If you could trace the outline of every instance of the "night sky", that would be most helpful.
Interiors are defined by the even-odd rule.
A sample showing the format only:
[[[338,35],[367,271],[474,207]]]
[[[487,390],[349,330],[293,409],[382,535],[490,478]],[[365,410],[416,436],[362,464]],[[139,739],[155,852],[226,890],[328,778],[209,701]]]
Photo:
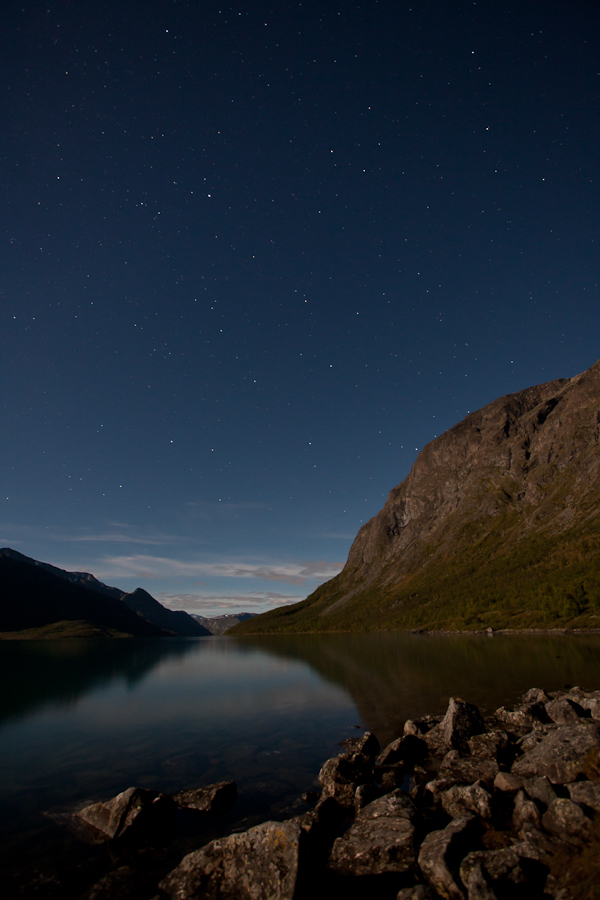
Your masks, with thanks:
[[[3,48],[0,62],[2,201],[0,279],[2,410],[0,544],[65,568],[87,571],[128,591],[140,585],[168,606],[204,614],[267,609],[302,598],[341,568],[358,528],[381,508],[389,490],[406,476],[420,448],[473,410],[508,392],[585,370],[600,357],[598,284],[599,212],[600,7],[589,0],[411,0],[320,0],[232,3],[209,0],[4,0],[0,14]]]

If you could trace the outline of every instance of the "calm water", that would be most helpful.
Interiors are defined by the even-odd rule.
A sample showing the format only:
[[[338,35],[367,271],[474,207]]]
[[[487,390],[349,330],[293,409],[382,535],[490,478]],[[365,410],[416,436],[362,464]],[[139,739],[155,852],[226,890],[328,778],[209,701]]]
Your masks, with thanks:
[[[60,830],[40,814],[112,795],[133,784],[170,792],[232,778],[238,783],[239,799],[234,815],[270,817],[291,804],[302,791],[311,787],[323,760],[339,751],[338,741],[357,733],[356,725],[373,730],[383,744],[399,734],[405,718],[445,711],[449,696],[461,696],[487,711],[514,701],[528,687],[541,686],[549,690],[576,684],[600,689],[600,636],[438,636],[385,634],[115,641],[3,642],[0,646],[0,673],[4,687],[0,704],[0,837],[11,858]]]

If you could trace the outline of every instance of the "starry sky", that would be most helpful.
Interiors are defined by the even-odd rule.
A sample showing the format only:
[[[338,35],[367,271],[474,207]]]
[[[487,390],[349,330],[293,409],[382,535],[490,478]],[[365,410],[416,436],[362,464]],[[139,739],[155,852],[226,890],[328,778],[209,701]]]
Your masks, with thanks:
[[[245,610],[257,612],[301,599],[341,569],[358,528],[378,511],[424,445],[473,410],[508,392],[585,370],[600,357],[598,284],[600,103],[600,7],[588,0],[332,0],[215,2],[208,0],[4,0],[1,11],[2,215],[0,222],[0,361],[2,406],[0,544],[65,568],[86,571],[127,591],[142,586],[169,607],[207,615]]]

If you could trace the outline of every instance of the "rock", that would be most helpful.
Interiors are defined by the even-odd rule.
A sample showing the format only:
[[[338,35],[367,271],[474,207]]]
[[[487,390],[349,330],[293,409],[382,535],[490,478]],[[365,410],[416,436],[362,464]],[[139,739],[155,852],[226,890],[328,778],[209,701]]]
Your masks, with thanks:
[[[542,817],[543,827],[549,832],[559,837],[561,841],[577,846],[582,846],[589,839],[592,829],[592,823],[579,804],[570,799],[558,798],[551,804]]]
[[[386,746],[377,758],[376,763],[378,767],[402,765],[410,765],[419,761],[428,755],[428,747],[425,741],[414,735],[404,735]]]
[[[519,835],[532,829],[539,830],[541,826],[541,818],[539,810],[535,802],[528,798],[524,791],[520,790],[515,797],[514,808],[512,819],[513,828]]]
[[[551,720],[560,725],[571,724],[576,724],[584,714],[584,710],[580,705],[569,698],[565,698],[553,700],[545,705],[546,712]]]
[[[318,837],[337,829],[341,820],[346,814],[337,802],[333,797],[327,797],[320,800],[313,809],[287,820],[293,824],[298,824],[302,829],[305,835],[312,837]]]
[[[364,784],[358,786],[355,791],[354,806],[356,813],[358,813],[379,796],[379,790],[372,784]]]
[[[298,876],[301,829],[298,824],[287,822],[265,822],[246,831],[215,840],[184,857],[180,864],[160,882],[159,887],[172,900],[272,900],[293,900]]]
[[[585,806],[597,812],[600,812],[600,782],[578,781],[573,783],[569,784],[568,789],[571,799],[577,803]]]
[[[433,895],[428,886],[421,884],[410,887],[404,888],[399,891],[396,897],[396,900],[434,900]]]
[[[430,832],[423,841],[418,856],[418,864],[428,884],[435,893],[445,900],[464,900],[465,895],[458,877],[458,871],[461,861],[468,852],[478,845],[481,827],[477,818],[471,814],[454,820],[443,830]]]
[[[526,776],[544,775],[554,784],[565,784],[576,780],[579,775],[585,774],[598,766],[598,754],[600,747],[600,724],[593,722],[582,720],[576,725],[565,725],[546,735],[531,749],[515,762],[512,767],[512,774]]]
[[[517,746],[521,753],[527,753],[543,740],[547,735],[555,732],[559,727],[554,723],[550,725],[542,724],[538,724],[531,732],[527,733],[517,740]]]
[[[340,744],[346,752],[353,754],[361,754],[370,758],[376,758],[380,751],[380,746],[376,736],[367,730],[360,738],[345,738]]]
[[[511,792],[515,793],[523,788],[524,779],[510,773],[498,772],[494,780],[494,789],[504,792]]]
[[[589,713],[592,719],[599,720],[600,718],[600,698],[596,697],[589,698],[582,698],[580,706]]]
[[[525,693],[522,697],[519,705],[522,707],[537,703],[546,704],[552,699],[543,689],[537,688],[532,688]]]
[[[390,873],[403,873],[411,871],[416,865],[415,824],[416,812],[413,802],[398,790],[372,802],[357,815],[354,823],[343,836],[335,840],[329,859],[329,868],[339,874],[346,876],[369,876]]]
[[[491,795],[481,785],[479,781],[469,786],[454,786],[441,793],[441,801],[444,811],[454,819],[463,816],[468,813],[474,813],[486,820],[490,819],[492,815]]]
[[[547,807],[557,798],[557,794],[548,779],[544,776],[540,776],[524,780],[523,787],[530,798],[539,801]]]
[[[178,807],[196,810],[214,815],[220,815],[230,810],[235,803],[237,796],[237,787],[234,781],[227,781],[213,784],[202,788],[178,792],[171,797]]]
[[[153,791],[132,787],[109,800],[94,803],[76,812],[76,819],[87,831],[94,842],[101,843],[109,841],[126,839],[133,842],[144,843],[162,842],[168,839],[174,827],[174,804],[170,797]]]
[[[438,774],[439,779],[444,779],[450,784],[472,784],[476,781],[480,781],[486,789],[491,790],[493,786],[495,778],[499,771],[498,764],[492,760],[465,758],[459,759],[444,760],[441,765]]]
[[[323,788],[322,795],[323,799],[331,795],[341,806],[353,810],[356,787],[360,784],[369,782],[372,777],[372,761],[369,757],[359,754],[343,753],[326,761],[319,774],[318,779]]]
[[[425,734],[442,721],[443,717],[429,715],[413,720],[409,719],[405,722],[403,730],[405,735],[410,735],[421,736]]]
[[[540,721],[528,711],[521,709],[515,711],[511,710],[507,710],[502,706],[495,711],[495,716],[508,730],[518,734],[525,733],[532,730]]]
[[[468,747],[468,739],[474,735],[485,732],[485,724],[479,710],[476,706],[458,698],[450,698],[447,711],[441,722],[426,733],[423,738],[429,748],[430,752],[445,752],[452,748],[465,752]]]
[[[479,734],[469,738],[468,743],[469,752],[472,757],[480,759],[491,759],[497,762],[501,762],[506,759],[509,753],[510,744],[508,735],[505,731],[495,730],[484,734]]]
[[[539,859],[525,855],[521,845],[495,850],[477,851],[469,853],[460,865],[460,876],[468,892],[468,900],[494,900],[498,897],[520,896],[530,898],[541,897],[548,869]],[[523,887],[519,893],[515,894],[518,885]]]

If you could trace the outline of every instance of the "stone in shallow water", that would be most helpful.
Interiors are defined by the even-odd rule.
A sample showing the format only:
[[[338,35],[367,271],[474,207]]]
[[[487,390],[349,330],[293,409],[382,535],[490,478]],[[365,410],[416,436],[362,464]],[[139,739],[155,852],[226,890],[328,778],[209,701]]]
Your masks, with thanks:
[[[181,862],[158,886],[173,900],[263,900],[293,900],[298,876],[300,839],[302,830],[298,824],[287,822],[266,822],[244,832],[215,840],[200,849],[185,856]]]
[[[415,808],[410,798],[398,790],[368,804],[357,816],[354,823],[342,837],[335,840],[329,859],[329,868],[343,876],[369,876],[390,873],[403,873],[413,869],[416,861],[415,840]]]
[[[174,802],[181,808],[187,808],[216,815],[222,815],[234,806],[237,796],[237,787],[234,781],[225,781],[197,789],[178,792],[172,796]]]
[[[132,787],[108,800],[89,805],[76,813],[76,820],[87,829],[93,840],[99,843],[119,839],[135,839],[141,842],[151,842],[155,840],[164,840],[172,829],[174,822],[174,805],[171,798],[153,791]]]

